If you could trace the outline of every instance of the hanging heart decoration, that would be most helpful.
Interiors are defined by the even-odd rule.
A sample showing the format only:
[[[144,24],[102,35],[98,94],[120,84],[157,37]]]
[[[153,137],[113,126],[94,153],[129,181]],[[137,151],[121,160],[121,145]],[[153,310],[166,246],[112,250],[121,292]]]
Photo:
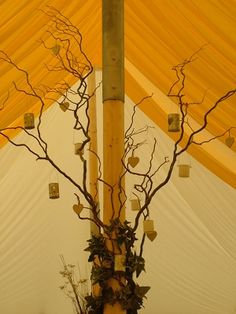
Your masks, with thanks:
[[[226,138],[225,143],[228,147],[231,147],[234,143],[235,140],[234,137],[230,136]]]
[[[82,148],[81,150],[83,143],[76,143],[74,144],[75,150],[75,155],[80,155],[81,157],[84,153],[84,151]]]
[[[81,213],[83,209],[83,205],[81,204],[74,204],[73,207],[74,212],[79,215]]]
[[[146,233],[147,237],[152,241],[157,237],[157,232],[155,231],[150,232]]]
[[[139,162],[139,158],[137,157],[132,156],[128,158],[128,163],[133,169]]]
[[[62,111],[65,111],[63,112],[67,111],[68,107],[69,109],[69,103],[67,102],[63,102],[65,103],[62,103],[59,105]]]
[[[56,45],[51,48],[51,52],[52,51],[54,55],[58,55],[60,51],[60,46],[56,44]]]

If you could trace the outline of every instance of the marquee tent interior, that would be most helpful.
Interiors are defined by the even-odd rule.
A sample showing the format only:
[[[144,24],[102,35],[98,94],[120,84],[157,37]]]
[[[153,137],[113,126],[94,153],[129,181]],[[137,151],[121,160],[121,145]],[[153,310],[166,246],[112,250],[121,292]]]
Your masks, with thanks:
[[[183,158],[191,162],[191,174],[189,178],[179,178],[176,168],[170,183],[156,196],[152,206],[152,214],[159,235],[154,242],[148,242],[145,248],[146,272],[140,280],[151,287],[145,307],[140,313],[153,314],[236,314],[236,220],[235,203],[236,171],[235,144],[230,148],[225,146],[225,136],[207,144],[192,148]],[[236,57],[235,51],[236,1],[172,0],[165,1],[153,0],[125,0],[125,42],[126,118],[128,122],[132,105],[148,94],[154,95],[142,104],[136,118],[137,127],[147,124],[154,127],[149,134],[151,138],[156,137],[158,141],[158,151],[155,162],[168,155],[173,144],[173,139],[167,131],[167,114],[176,109],[176,104],[165,95],[175,78],[171,68],[185,59],[201,48],[195,61],[190,64],[187,70],[186,96],[189,101],[200,101],[205,93],[204,103],[192,107],[190,113],[192,123],[202,124],[203,112],[229,90],[235,89]],[[44,162],[37,161],[23,149],[15,149],[0,137],[0,216],[1,220],[0,237],[0,312],[6,314],[32,313],[37,314],[56,314],[73,313],[70,302],[58,288],[61,284],[59,255],[63,254],[68,263],[79,263],[82,275],[89,278],[89,270],[84,249],[89,233],[87,225],[78,220],[71,209],[75,201],[73,188],[63,177],[59,176]],[[47,11],[47,5],[53,5],[79,27],[83,36],[84,50],[95,67],[101,68],[101,1],[90,0],[84,1],[76,0],[66,1],[54,0],[14,1],[6,0],[0,2],[0,49],[8,53],[15,62],[29,72],[32,83],[37,86],[43,83],[52,86],[62,79],[72,85],[76,82],[64,73],[48,74],[45,65],[55,62],[53,54],[42,46],[38,39],[48,40],[47,33],[49,18],[40,10]],[[79,178],[80,174],[79,160],[73,153],[73,134],[70,114],[62,112],[57,104],[48,103],[48,108],[43,115],[42,132],[48,140],[51,153],[57,162],[72,175]],[[0,128],[19,125],[25,112],[38,112],[38,104],[31,99],[26,101],[24,95],[15,92],[12,86],[12,80],[24,87],[24,82],[14,69],[0,60],[0,107]],[[223,103],[211,116],[205,137],[222,133],[228,128],[236,125],[235,96]],[[54,175],[59,179],[61,197],[57,200],[48,200],[48,184]],[[151,150],[149,142],[139,153],[143,168]],[[16,141],[29,143],[24,134],[14,134]],[[100,96],[97,92],[98,113],[102,110]],[[127,204],[127,218],[132,220],[132,212]],[[102,78],[97,70],[97,83]],[[127,181],[127,190],[133,182]],[[236,137],[236,132],[232,130],[231,135]],[[165,174],[164,166],[160,175]],[[98,124],[102,117],[98,114]],[[5,101],[9,91],[9,99]]]

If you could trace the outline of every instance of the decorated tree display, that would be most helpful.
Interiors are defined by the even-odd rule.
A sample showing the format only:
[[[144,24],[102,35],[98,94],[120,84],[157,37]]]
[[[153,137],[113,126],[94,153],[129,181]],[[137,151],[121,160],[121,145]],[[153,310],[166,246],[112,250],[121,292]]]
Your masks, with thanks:
[[[173,68],[176,75],[176,81],[171,85],[168,95],[178,104],[178,112],[173,112],[168,115],[167,127],[169,132],[176,132],[176,139],[171,152],[158,164],[154,164],[154,157],[157,153],[157,138],[152,138],[152,152],[147,158],[147,165],[145,169],[138,168],[139,158],[136,154],[145,142],[142,138],[148,133],[149,125],[136,130],[134,121],[139,105],[152,96],[144,96],[140,102],[134,105],[129,124],[124,132],[124,153],[120,161],[122,171],[116,184],[118,188],[119,208],[114,208],[114,186],[104,179],[101,157],[93,148],[90,131],[92,121],[89,110],[90,104],[100,84],[92,92],[88,92],[88,80],[94,71],[93,66],[82,48],[82,35],[79,29],[74,25],[63,15],[54,8],[50,7],[42,14],[47,14],[51,22],[48,32],[50,40],[41,40],[42,45],[52,53],[56,60],[55,65],[46,65],[49,72],[61,71],[72,77],[77,82],[76,88],[72,88],[67,82],[60,82],[55,86],[34,86],[27,71],[17,65],[4,51],[0,51],[0,61],[9,64],[24,77],[25,88],[21,88],[13,80],[13,85],[16,91],[34,99],[40,104],[39,116],[36,123],[33,113],[29,112],[24,115],[24,126],[8,127],[0,130],[0,134],[15,146],[25,148],[39,160],[45,160],[72,184],[78,190],[75,195],[76,201],[73,208],[78,218],[87,222],[91,222],[96,227],[92,233],[85,250],[89,253],[88,261],[92,263],[91,272],[92,293],[83,295],[87,305],[82,307],[77,283],[73,281],[73,267],[67,265],[62,259],[64,268],[62,275],[67,278],[72,289],[71,293],[66,294],[71,298],[77,313],[103,313],[107,304],[113,305],[118,303],[122,310],[130,314],[136,313],[143,305],[144,299],[150,287],[138,284],[137,279],[145,269],[144,248],[146,239],[153,241],[157,235],[151,215],[151,204],[153,199],[162,188],[167,185],[171,177],[178,158],[192,145],[203,145],[230,132],[232,125],[223,133],[204,140],[199,140],[198,135],[207,128],[210,115],[218,107],[224,105],[224,101],[235,95],[236,89],[230,90],[218,99],[208,108],[203,117],[201,125],[194,129],[189,120],[189,114],[193,105],[201,105],[204,101],[204,97],[200,103],[192,103],[186,100],[186,70],[189,64],[194,61],[199,51]],[[83,174],[82,181],[77,181],[68,174],[54,161],[49,152],[48,144],[41,131],[41,125],[47,100],[58,104],[62,111],[72,115],[75,121],[72,127],[81,140],[75,143],[75,154],[79,156]],[[101,213],[105,211],[107,204],[100,204],[98,186],[106,186],[110,196],[110,206],[114,212],[108,223],[101,218]],[[95,194],[90,192],[88,180],[88,171],[89,165],[86,151],[94,156],[98,166],[98,175],[95,182],[96,188]],[[37,149],[24,143],[15,142],[7,133],[13,129],[17,129],[27,134],[37,145]],[[134,221],[128,221],[122,218],[122,213],[131,193],[131,208],[135,213]],[[49,196],[53,199],[59,197],[58,184],[54,182],[49,187]],[[132,178],[133,186],[132,191],[126,191],[122,183],[123,179],[128,176]],[[164,164],[167,169],[165,176],[158,184],[154,182]],[[141,239],[137,239],[136,233],[141,224],[143,235]],[[182,170],[181,176],[188,176],[188,170],[185,166]],[[9,93],[1,106],[2,111],[9,98]],[[61,289],[66,291],[66,286]],[[231,142],[226,143],[229,147]]]

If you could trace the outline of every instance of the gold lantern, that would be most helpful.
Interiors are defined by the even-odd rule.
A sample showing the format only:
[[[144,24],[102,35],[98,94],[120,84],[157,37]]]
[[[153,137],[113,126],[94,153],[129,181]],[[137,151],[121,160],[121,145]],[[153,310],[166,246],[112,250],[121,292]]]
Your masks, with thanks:
[[[170,113],[172,114],[168,114],[168,131],[171,132],[176,132],[180,131],[180,115],[177,113]]]
[[[114,271],[117,272],[125,272],[125,268],[126,268],[125,262],[126,260],[125,255],[123,255],[117,254],[119,255],[115,255],[114,264]]]
[[[33,129],[35,127],[34,122],[34,114],[32,113],[25,113],[24,116],[24,128],[27,129]]]
[[[154,221],[150,219],[148,219],[143,221],[143,230],[147,237],[152,241],[156,238],[157,234],[157,233],[154,229]]]
[[[143,229],[144,233],[147,233],[145,234],[152,232],[154,232],[154,221],[150,219],[146,219],[148,220],[144,220],[143,223]]]
[[[180,164],[178,165],[179,169],[179,177],[189,177],[190,173],[190,168],[192,167],[188,164]]]
[[[83,143],[76,143],[74,144],[75,152],[74,150],[75,154],[75,155],[79,155],[82,156],[84,152],[84,151],[82,148],[81,150]]]
[[[49,198],[51,199],[55,199],[59,198],[59,184],[56,182],[52,182],[54,183],[49,183]]]
[[[133,199],[130,199],[131,205],[131,210],[135,211],[139,211],[141,207],[140,202],[141,201],[137,198]]]

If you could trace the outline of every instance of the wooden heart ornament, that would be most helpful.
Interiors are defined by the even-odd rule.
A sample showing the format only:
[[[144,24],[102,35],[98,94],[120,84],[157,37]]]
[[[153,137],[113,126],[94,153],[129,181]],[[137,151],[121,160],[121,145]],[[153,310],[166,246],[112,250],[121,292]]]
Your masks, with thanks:
[[[146,233],[147,237],[152,241],[156,238],[157,234],[157,232],[155,231],[150,232]]]
[[[230,136],[226,138],[225,143],[228,147],[231,147],[234,143],[234,137]]]
[[[60,51],[60,46],[56,44],[56,45],[51,48],[51,52],[52,51],[54,55],[58,55]]]
[[[74,212],[79,215],[81,213],[83,209],[83,205],[81,204],[74,204],[73,207]]]
[[[69,107],[69,103],[67,102],[63,102],[65,103],[61,103],[60,106],[61,110],[65,112]]]
[[[129,157],[128,159],[128,163],[133,169],[139,162],[139,158],[137,157],[131,156],[133,157]]]

